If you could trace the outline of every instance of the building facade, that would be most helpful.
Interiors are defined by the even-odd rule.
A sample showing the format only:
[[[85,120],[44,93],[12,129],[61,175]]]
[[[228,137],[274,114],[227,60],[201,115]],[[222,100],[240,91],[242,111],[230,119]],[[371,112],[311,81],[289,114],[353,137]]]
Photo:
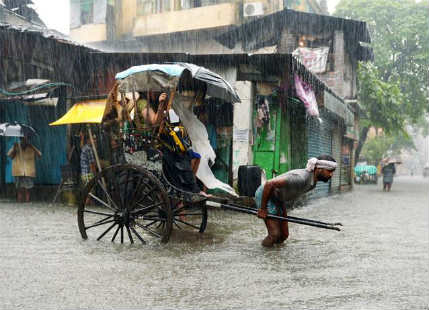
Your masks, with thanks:
[[[326,6],[314,0],[246,0],[242,1],[228,0],[70,0],[71,19],[70,34],[73,40],[84,43],[102,44],[107,42],[106,46],[113,47],[119,45],[114,42],[129,41],[143,37],[166,35],[190,31],[199,32],[218,30],[224,30],[230,27],[236,26],[262,16],[270,14],[286,9],[290,9],[319,14],[326,14]]]

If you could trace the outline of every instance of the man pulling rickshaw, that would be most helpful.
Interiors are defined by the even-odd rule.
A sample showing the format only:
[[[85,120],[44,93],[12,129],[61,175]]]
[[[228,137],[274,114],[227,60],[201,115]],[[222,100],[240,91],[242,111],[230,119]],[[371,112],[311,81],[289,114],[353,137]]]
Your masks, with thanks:
[[[91,180],[83,191],[78,211],[78,222],[81,235],[85,239],[91,234],[99,240],[108,235],[114,242],[118,237],[123,244],[127,236],[132,244],[135,237],[144,243],[154,238],[167,243],[173,227],[183,230],[189,229],[204,232],[207,224],[207,200],[224,209],[254,214],[258,213],[257,209],[241,203],[232,187],[216,179],[211,171],[209,163],[214,163],[216,156],[210,144],[206,128],[193,112],[193,106],[202,104],[205,96],[219,98],[232,104],[241,100],[228,82],[218,75],[202,67],[184,63],[136,66],[117,74],[115,85],[109,95],[101,117],[97,117],[95,122],[101,123],[111,138],[112,165],[103,169]],[[287,216],[286,213],[264,214],[264,210],[270,205],[271,201],[282,203],[282,196],[275,194],[279,191],[284,193],[283,183],[289,184],[290,175],[286,174],[287,181],[268,181],[262,192],[259,216],[272,223],[291,222],[335,230],[339,230],[338,223],[329,223]],[[139,164],[128,164],[124,155],[125,148],[131,152],[142,151],[145,155]],[[208,189],[222,189],[226,196],[208,196],[202,193],[197,183],[196,178]],[[315,164],[314,183],[320,179],[323,160]],[[267,226],[269,236],[273,237],[273,231]],[[281,239],[275,236],[271,240],[275,243]],[[66,124],[60,120],[53,124]],[[88,199],[95,203],[88,204]]]

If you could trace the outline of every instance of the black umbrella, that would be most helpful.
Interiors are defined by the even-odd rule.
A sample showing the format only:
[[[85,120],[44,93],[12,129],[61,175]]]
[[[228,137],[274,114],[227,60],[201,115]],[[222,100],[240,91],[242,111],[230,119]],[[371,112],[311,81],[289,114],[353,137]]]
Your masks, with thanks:
[[[174,89],[178,86],[181,87],[184,83],[188,82],[186,76],[186,72],[190,73],[192,84],[196,81],[200,81],[206,84],[207,88],[207,96],[218,98],[230,103],[241,102],[238,94],[230,84],[218,74],[203,67],[188,63],[181,63],[154,64],[135,66],[117,74],[116,79],[120,81],[120,90],[125,92],[134,91],[138,91]]]
[[[240,98],[236,92],[233,88],[226,80],[216,73],[203,67],[188,63],[175,63],[184,67],[190,71],[193,78],[206,83],[207,85],[207,94],[214,97],[219,98],[231,103],[240,102]]]

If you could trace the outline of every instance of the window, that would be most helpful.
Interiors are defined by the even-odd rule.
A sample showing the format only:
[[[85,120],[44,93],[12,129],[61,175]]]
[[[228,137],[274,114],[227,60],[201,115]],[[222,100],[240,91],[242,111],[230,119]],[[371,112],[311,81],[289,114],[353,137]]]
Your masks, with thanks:
[[[80,6],[81,12],[80,17],[81,23],[82,25],[89,24],[93,23],[94,17],[94,0],[80,0]]]
[[[137,5],[137,13],[139,16],[146,15],[161,13],[163,12],[170,11],[170,0],[138,0]]]
[[[70,13],[70,25],[71,29],[80,27],[81,25],[92,24],[102,24],[106,23],[107,3],[108,0],[71,0]]]

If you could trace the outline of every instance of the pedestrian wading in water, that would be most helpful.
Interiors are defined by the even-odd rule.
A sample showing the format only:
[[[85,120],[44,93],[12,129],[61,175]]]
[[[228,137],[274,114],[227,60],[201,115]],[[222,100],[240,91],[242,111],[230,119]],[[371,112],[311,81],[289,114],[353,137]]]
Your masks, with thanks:
[[[392,186],[394,176],[396,172],[395,165],[393,162],[390,162],[383,166],[382,170],[383,176],[383,191],[390,191]]]
[[[329,182],[337,166],[335,159],[328,155],[322,155],[316,158],[310,158],[305,169],[296,169],[280,175],[259,186],[255,193],[255,200],[258,210],[258,217],[264,219],[268,234],[266,238],[262,241],[262,245],[266,247],[272,247],[275,243],[282,243],[289,237],[288,222],[275,219],[268,219],[267,214],[287,217],[286,208],[291,207],[298,198],[307,192],[315,188],[317,181]]]

